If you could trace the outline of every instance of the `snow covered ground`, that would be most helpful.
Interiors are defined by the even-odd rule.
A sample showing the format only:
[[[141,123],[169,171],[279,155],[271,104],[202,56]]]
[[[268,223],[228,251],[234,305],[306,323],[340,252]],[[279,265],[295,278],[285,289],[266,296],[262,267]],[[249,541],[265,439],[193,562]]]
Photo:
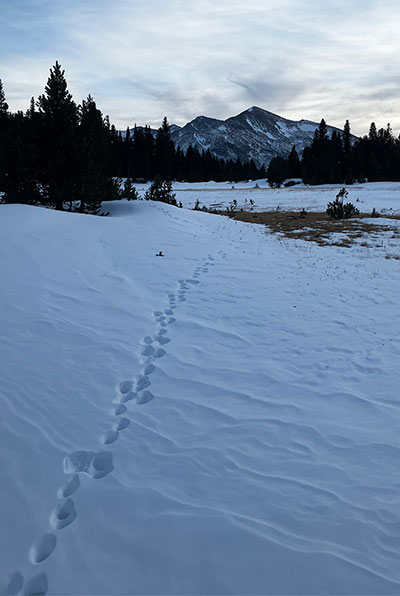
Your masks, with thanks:
[[[111,217],[93,217],[22,206],[0,205],[0,376],[1,380],[0,437],[0,594],[108,595],[149,594],[400,594],[399,548],[400,544],[400,408],[398,383],[400,346],[399,260],[385,258],[393,246],[341,248],[278,238],[259,226],[160,204],[139,201],[108,204]],[[394,207],[395,191],[376,191],[372,205]],[[283,198],[296,191],[276,192]]]
[[[238,208],[251,209],[255,211],[268,211],[277,209],[290,210],[325,211],[328,202],[334,200],[337,193],[343,185],[331,185],[309,186],[301,184],[288,188],[271,189],[265,179],[256,181],[237,183],[218,183],[214,182],[198,183],[181,183],[175,182],[173,186],[177,200],[182,202],[183,206],[193,208],[198,198],[201,204],[215,209],[224,208],[235,200],[238,204]],[[348,191],[348,201],[354,203],[361,212],[371,212],[373,208],[383,213],[400,213],[400,183],[386,182],[355,184],[346,187]],[[136,187],[141,197],[150,184],[140,184]],[[254,201],[254,205],[250,205],[250,200]]]

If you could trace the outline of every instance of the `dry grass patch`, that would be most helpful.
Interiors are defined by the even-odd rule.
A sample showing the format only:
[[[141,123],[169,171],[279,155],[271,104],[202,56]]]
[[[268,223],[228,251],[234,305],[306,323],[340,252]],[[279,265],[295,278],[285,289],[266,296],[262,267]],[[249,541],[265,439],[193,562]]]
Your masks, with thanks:
[[[393,238],[400,238],[400,229],[395,225],[366,222],[364,219],[371,218],[370,214],[360,214],[356,218],[337,220],[331,218],[324,212],[291,212],[278,210],[271,212],[236,212],[233,219],[241,221],[266,225],[272,232],[282,234],[289,238],[295,238],[315,242],[321,245],[335,245],[349,247],[358,239],[363,238],[374,243],[383,232],[390,232]],[[385,219],[400,220],[400,215],[385,216]],[[332,234],[341,234],[340,238],[331,238]],[[365,240],[361,246],[371,246]]]

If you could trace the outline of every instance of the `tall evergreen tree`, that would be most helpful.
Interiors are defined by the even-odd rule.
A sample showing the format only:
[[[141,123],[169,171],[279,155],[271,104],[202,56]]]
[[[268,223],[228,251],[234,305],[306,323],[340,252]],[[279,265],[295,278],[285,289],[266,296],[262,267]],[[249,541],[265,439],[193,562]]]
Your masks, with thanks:
[[[347,119],[344,126],[343,133],[343,148],[346,155],[350,154],[351,144],[351,130],[349,120]]]
[[[285,159],[279,156],[275,156],[277,157],[272,158],[269,165],[267,169],[267,179],[270,186],[275,188],[279,188],[288,176],[288,160]]]
[[[353,181],[353,168],[351,150],[351,132],[349,120],[346,120],[343,131],[343,176],[345,184],[351,184]]]
[[[78,194],[80,201],[79,211],[95,214],[100,213],[101,202],[111,198],[112,182],[110,175],[108,158],[109,154],[109,138],[108,129],[101,112],[93,99],[89,94],[88,99],[83,101],[80,109],[79,144],[79,174],[77,182]]]
[[[161,127],[158,129],[155,144],[155,153],[154,155],[156,172],[161,178],[162,180],[171,179],[174,177],[174,167],[175,149],[170,134],[170,127],[167,118],[164,117]]]
[[[8,105],[5,98],[5,94],[4,92],[2,80],[0,78],[0,114],[6,114],[8,111],[9,106]]]
[[[294,144],[288,157],[288,162],[287,173],[288,177],[293,178],[299,178],[301,175],[301,163]]]
[[[64,72],[57,61],[55,65],[50,71],[50,75],[45,88],[45,93],[39,97],[38,104],[40,113],[42,117],[44,137],[42,147],[43,173],[43,182],[46,188],[50,204],[54,204],[57,210],[64,209],[64,203],[77,199],[75,170],[77,166],[77,148],[76,143],[77,137],[78,115],[77,107],[68,90]]]
[[[377,138],[377,130],[375,122],[372,122],[370,126],[368,138],[370,139],[368,140],[375,141]]]
[[[9,128],[8,105],[6,101],[3,86],[1,79],[0,80],[0,193],[4,191],[5,182],[7,167],[7,162],[6,158],[7,154],[7,148]]]

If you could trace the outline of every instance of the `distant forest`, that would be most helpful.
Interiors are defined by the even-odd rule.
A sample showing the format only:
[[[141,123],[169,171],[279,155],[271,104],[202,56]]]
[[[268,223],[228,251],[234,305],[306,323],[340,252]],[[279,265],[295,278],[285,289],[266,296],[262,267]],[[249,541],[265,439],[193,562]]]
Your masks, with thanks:
[[[355,182],[394,181],[400,181],[400,138],[394,138],[390,124],[385,128],[377,129],[375,123],[371,124],[369,134],[355,140],[350,133],[350,123],[346,121],[343,132],[333,131],[331,136],[328,135],[326,123],[323,118],[315,132],[312,144],[304,149],[302,157],[299,156],[294,145],[287,159],[278,156],[271,160],[267,170],[267,179],[271,186],[279,187],[286,180],[290,178],[301,178],[304,183],[312,185],[334,183],[350,185]]]
[[[102,201],[121,198],[120,181],[115,178],[127,177],[137,180],[153,179],[186,181],[229,180],[257,179],[266,175],[265,169],[257,168],[254,163],[219,159],[207,151],[200,152],[192,145],[185,153],[171,141],[168,122],[166,118],[154,137],[149,128],[136,128],[122,135],[98,109],[94,100],[90,95],[78,107],[68,90],[65,74],[58,61],[52,69],[43,94],[36,101],[32,97],[29,109],[25,112],[10,113],[1,81],[0,86],[0,185],[1,201],[9,203],[40,204],[61,210],[66,209],[98,214]]]

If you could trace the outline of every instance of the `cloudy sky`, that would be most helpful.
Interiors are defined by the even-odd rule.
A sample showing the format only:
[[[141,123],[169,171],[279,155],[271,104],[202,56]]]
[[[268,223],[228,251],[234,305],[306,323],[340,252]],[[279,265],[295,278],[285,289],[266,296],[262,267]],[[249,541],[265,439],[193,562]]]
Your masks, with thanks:
[[[349,117],[354,134],[366,134],[373,119],[380,128],[390,122],[397,134],[400,128],[400,0],[81,0],[0,0],[0,25],[1,37],[0,74],[11,109],[27,109],[31,97],[42,93],[51,67],[57,59],[65,70],[70,90],[78,103],[91,92],[102,110],[118,128],[147,123],[157,127],[165,114],[170,121],[182,125],[199,114],[224,119],[255,105],[291,119],[304,118],[319,121],[323,117],[331,124],[342,127],[344,120]]]

